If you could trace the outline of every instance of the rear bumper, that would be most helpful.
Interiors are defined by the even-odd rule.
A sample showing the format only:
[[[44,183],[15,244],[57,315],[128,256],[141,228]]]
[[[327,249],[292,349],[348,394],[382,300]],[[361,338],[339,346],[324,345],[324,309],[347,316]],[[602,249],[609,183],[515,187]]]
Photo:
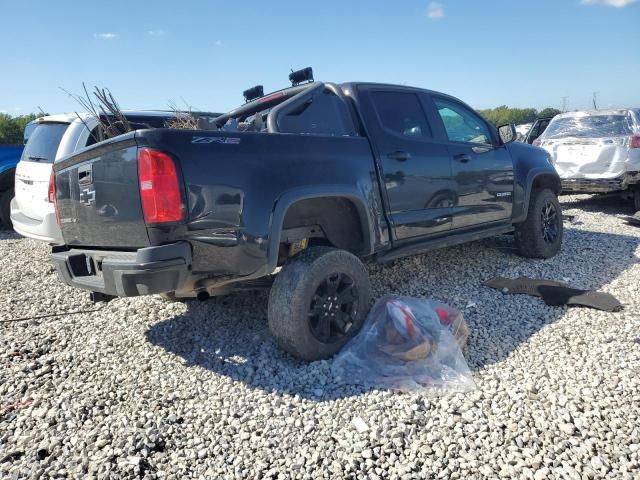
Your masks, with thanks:
[[[56,267],[61,280],[68,285],[79,288],[114,296],[135,296],[177,291],[188,282],[191,275],[192,252],[188,242],[180,242],[172,244],[155,247],[143,248],[133,252],[120,252],[78,249],[67,249],[67,247],[55,247],[50,257]]]
[[[640,182],[640,172],[631,172],[618,177],[605,179],[565,178],[561,179],[562,187],[563,192],[580,193],[605,193],[626,190],[629,186]]]
[[[14,230],[21,235],[27,237],[53,244],[60,244],[64,243],[61,232],[56,220],[55,213],[53,212],[46,213],[41,220],[31,218],[23,214],[19,207],[15,198],[11,200],[10,209],[10,215],[13,225]]]

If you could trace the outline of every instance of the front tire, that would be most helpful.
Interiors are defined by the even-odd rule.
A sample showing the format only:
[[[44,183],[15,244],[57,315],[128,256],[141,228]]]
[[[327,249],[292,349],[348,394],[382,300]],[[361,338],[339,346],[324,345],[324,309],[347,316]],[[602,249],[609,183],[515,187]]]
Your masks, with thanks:
[[[329,247],[310,247],[291,258],[284,266],[276,278],[270,292],[268,311],[269,326],[273,335],[281,347],[291,354],[304,360],[311,361],[329,358],[341,349],[362,327],[370,306],[371,296],[368,272],[360,260],[349,252]]]
[[[640,183],[639,185],[635,185],[633,188],[633,200],[634,208],[636,212],[640,211]]]
[[[12,187],[7,190],[0,192],[0,223],[7,229],[11,229],[13,228],[10,216],[10,203],[14,196],[14,188]]]
[[[532,191],[527,218],[524,222],[516,226],[515,236],[516,244],[520,254],[525,257],[547,259],[553,257],[560,251],[563,237],[563,225],[561,209],[557,196],[554,192],[548,189]]]

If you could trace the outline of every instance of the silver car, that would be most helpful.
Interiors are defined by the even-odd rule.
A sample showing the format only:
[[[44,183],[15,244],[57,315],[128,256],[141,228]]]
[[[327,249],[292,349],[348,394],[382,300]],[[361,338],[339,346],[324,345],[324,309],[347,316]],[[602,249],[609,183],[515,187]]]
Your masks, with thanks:
[[[561,114],[554,118],[540,138],[539,146],[547,150],[562,181],[563,192],[601,193],[620,191],[627,197],[634,199],[636,210],[640,210],[640,109],[613,110],[573,112]]]

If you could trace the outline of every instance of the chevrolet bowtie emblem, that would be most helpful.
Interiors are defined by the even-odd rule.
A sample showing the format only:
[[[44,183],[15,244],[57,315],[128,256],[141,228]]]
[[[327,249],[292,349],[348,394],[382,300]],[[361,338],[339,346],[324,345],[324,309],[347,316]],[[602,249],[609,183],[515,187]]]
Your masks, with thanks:
[[[81,203],[88,206],[95,203],[95,190],[92,188],[85,188],[80,191],[80,195],[79,199],[80,203]]]

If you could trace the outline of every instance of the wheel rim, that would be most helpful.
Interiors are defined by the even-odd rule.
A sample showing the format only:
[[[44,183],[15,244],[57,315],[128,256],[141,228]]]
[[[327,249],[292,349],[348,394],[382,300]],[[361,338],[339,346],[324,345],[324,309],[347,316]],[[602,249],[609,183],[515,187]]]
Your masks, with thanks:
[[[542,207],[541,218],[541,225],[543,240],[548,244],[553,244],[558,239],[559,233],[559,219],[558,212],[553,202],[548,202]]]
[[[356,320],[358,303],[358,291],[354,281],[349,275],[342,273],[334,273],[327,276],[318,286],[310,302],[308,318],[313,336],[322,343],[334,343],[343,339],[351,330]]]

